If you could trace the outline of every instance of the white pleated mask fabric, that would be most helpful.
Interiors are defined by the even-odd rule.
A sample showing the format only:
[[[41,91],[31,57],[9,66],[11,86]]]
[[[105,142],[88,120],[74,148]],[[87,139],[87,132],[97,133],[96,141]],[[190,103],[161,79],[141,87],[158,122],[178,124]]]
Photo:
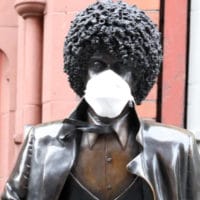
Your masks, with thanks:
[[[84,97],[87,102],[90,106],[96,113],[98,115],[102,117],[114,118],[118,116],[122,111],[126,105],[129,101],[133,101],[134,103],[134,99],[131,94],[131,90],[127,82],[117,74],[111,70],[110,69],[93,76],[87,83]]]

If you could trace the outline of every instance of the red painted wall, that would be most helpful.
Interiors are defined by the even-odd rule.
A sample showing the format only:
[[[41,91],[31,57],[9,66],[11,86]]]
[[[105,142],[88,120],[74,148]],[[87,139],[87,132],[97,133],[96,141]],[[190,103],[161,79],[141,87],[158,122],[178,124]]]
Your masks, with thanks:
[[[17,15],[13,7],[14,1],[10,0],[1,0],[0,3],[0,164],[0,191],[4,182],[12,167],[13,162],[15,155],[13,139],[15,131],[15,121],[16,99],[16,71],[17,49]]]
[[[185,92],[186,84],[187,50],[188,16],[188,7],[189,3],[188,0],[182,0],[181,3],[177,1],[172,0],[164,1],[164,25],[163,29],[164,41],[163,47],[164,51],[163,65],[162,82],[162,88],[161,113],[161,122],[165,123],[183,127],[185,118],[185,108],[186,96]]]

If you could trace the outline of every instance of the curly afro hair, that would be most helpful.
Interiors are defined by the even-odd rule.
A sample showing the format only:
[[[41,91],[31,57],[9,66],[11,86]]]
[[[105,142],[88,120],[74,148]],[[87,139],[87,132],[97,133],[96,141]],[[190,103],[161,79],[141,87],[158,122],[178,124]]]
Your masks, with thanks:
[[[109,1],[98,1],[77,15],[75,19],[72,23],[68,35],[65,40],[64,49],[64,69],[69,76],[69,82],[74,90],[79,96],[83,96],[87,80],[87,70],[88,62],[93,53],[100,48],[120,59],[123,66],[131,66],[131,71],[133,83],[131,86],[131,90],[137,104],[140,104],[142,100],[146,97],[156,80],[157,75],[159,74],[162,57],[162,53],[160,41],[160,34],[156,26],[144,12],[140,10],[135,6],[131,6],[121,1],[115,2],[107,0]]]

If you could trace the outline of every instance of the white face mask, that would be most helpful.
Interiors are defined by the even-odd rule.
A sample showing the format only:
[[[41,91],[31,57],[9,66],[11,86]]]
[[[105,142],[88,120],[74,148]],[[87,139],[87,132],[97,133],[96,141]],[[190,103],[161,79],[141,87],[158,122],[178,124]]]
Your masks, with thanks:
[[[92,77],[88,82],[86,86],[85,95],[85,99],[87,102],[92,108],[96,113],[98,115],[102,117],[106,117],[111,118],[117,117],[122,111],[126,105],[129,101],[134,101],[130,88],[127,82],[123,80],[120,76],[111,70],[106,70]]]

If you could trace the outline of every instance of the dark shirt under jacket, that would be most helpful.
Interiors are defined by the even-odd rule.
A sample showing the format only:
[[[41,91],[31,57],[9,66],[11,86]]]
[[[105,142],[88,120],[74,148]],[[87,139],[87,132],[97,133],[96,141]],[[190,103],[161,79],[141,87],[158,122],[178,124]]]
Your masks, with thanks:
[[[70,174],[66,182],[62,192],[60,196],[59,200],[101,200],[89,191],[75,178]],[[110,197],[110,200],[145,200],[144,198],[143,195],[143,186],[144,188],[142,181],[138,176],[121,194],[112,199]],[[148,199],[145,199],[148,200],[152,200],[152,197],[149,195]],[[101,199],[104,200],[106,199]]]

